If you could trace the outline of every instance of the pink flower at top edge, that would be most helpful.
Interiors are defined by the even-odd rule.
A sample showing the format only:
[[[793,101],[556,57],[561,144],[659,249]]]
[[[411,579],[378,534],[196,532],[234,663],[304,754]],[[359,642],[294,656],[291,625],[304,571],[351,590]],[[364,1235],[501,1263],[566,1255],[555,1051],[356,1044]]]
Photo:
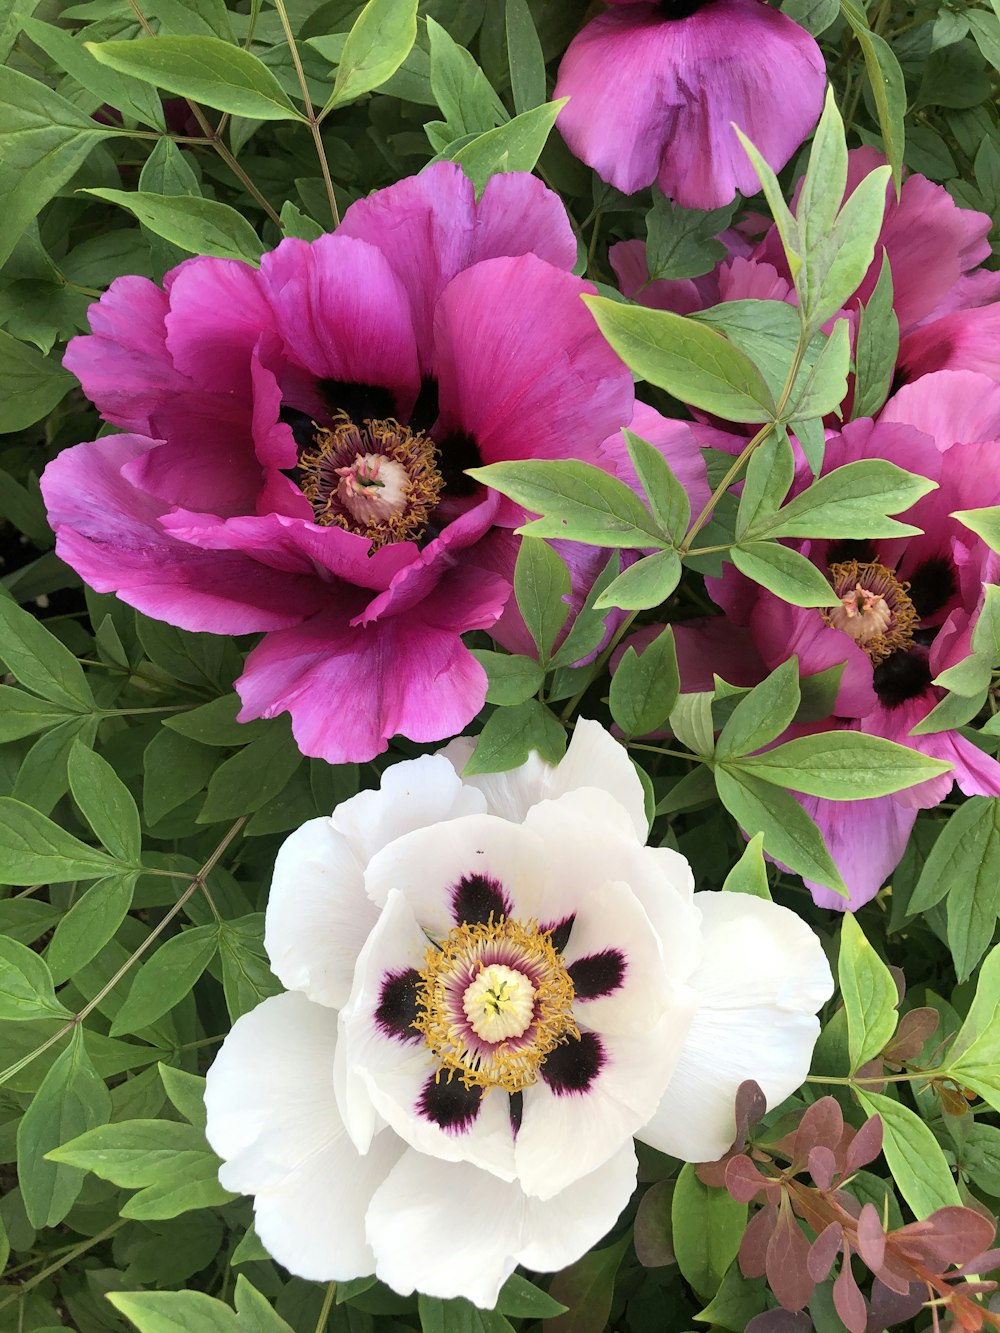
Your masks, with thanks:
[[[730,202],[737,192],[756,194],[760,184],[731,124],[737,124],[776,171],[783,167],[819,119],[826,79],[824,59],[813,37],[787,17],[757,0],[617,0],[613,7],[587,24],[572,42],[562,60],[554,96],[571,98],[556,122],[572,151],[618,189],[630,194],[657,181],[661,190],[684,207],[711,209]]]
[[[477,204],[472,185],[457,167],[442,163],[353,205],[336,233],[310,243],[288,238],[255,267],[201,256],[167,273],[163,290],[143,278],[119,278],[90,312],[92,334],[72,340],[64,360],[107,420],[125,431],[64,451],[45,471],[42,486],[59,553],[90,585],[183,629],[229,634],[265,631],[237,683],[244,720],[289,712],[299,748],[333,762],[370,759],[397,733],[425,743],[456,734],[483,706],[486,676],[460,639],[465,631],[493,626],[511,593],[510,570],[489,570],[479,553],[492,531],[518,524],[519,510],[465,476],[465,468],[502,459],[573,456],[597,460],[600,441],[633,417],[632,377],[608,347],[579,297],[592,288],[570,274],[576,243],[559,199],[527,174],[495,176]]]

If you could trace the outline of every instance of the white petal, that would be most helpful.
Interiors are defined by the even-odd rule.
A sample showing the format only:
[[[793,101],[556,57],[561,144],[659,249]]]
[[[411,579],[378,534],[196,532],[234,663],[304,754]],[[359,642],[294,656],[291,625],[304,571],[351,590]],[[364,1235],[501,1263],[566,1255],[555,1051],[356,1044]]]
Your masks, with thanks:
[[[555,1091],[543,1077],[524,1092],[523,1116],[515,1147],[516,1174],[526,1193],[547,1200],[604,1164],[650,1119],[659,1104],[678,1057],[695,999],[679,989],[677,1005],[653,1032],[639,1037],[605,1034],[598,1037],[604,1058],[598,1071],[584,1091]],[[553,1055],[546,1062],[551,1071]]]
[[[288,989],[302,992],[315,1002],[339,1009],[350,994],[354,967],[359,953],[378,916],[378,910],[365,894],[363,868],[345,837],[336,830],[328,817],[309,820],[285,840],[278,852],[266,912],[264,944],[274,972]]]
[[[379,790],[364,791],[337,806],[332,816],[334,827],[344,835],[362,865],[366,865],[376,853],[393,840],[411,831],[483,811],[486,805],[482,794],[461,781],[450,763],[440,756],[423,756],[390,766],[383,773]]]
[[[387,1034],[374,1018],[381,994],[382,978],[388,973],[423,965],[427,942],[405,897],[393,889],[383,913],[359,960],[354,991],[341,1019],[348,1079],[360,1080],[372,1107],[404,1139],[419,1151],[450,1161],[468,1161],[507,1178],[513,1178],[513,1139],[506,1095],[496,1090],[484,1095],[474,1120],[464,1129],[445,1129],[429,1118],[420,1105],[424,1092],[440,1067],[422,1039],[409,1043]],[[371,1126],[354,1103],[358,1089],[344,1110],[349,1130],[359,1147],[363,1147]]]
[[[367,891],[373,899],[384,900],[392,888],[402,891],[420,923],[434,938],[442,939],[463,920],[454,905],[460,884],[474,875],[497,883],[498,916],[505,914],[521,919],[530,919],[538,915],[542,852],[538,838],[524,828],[489,815],[475,815],[443,825],[416,830],[392,842],[369,862],[365,879]],[[506,914],[501,904],[510,907]]]
[[[689,1028],[681,1056],[658,1110],[637,1136],[662,1151],[692,1161],[715,1160],[729,1148],[735,1132],[734,1098],[740,1082],[753,1078],[762,1088],[770,1106],[778,1104],[800,1086],[807,1073],[820,1026],[814,1015],[834,989],[829,967],[816,936],[796,914],[775,904],[746,895],[702,892],[694,897],[704,919],[704,948],[700,965],[687,981],[699,993],[700,1005]]]
[[[346,1280],[372,1272],[375,1261],[365,1238],[364,1215],[369,1201],[403,1151],[402,1143],[388,1131],[379,1137],[368,1156],[360,1156],[347,1136],[337,1108],[332,1079],[337,1014],[291,991],[268,999],[236,1022],[208,1073],[206,1090],[207,1136],[212,1148],[227,1161],[220,1171],[220,1180],[227,1188],[255,1195],[255,1228],[266,1249],[292,1273],[314,1280]]]
[[[558,765],[548,764],[533,751],[524,765],[507,772],[464,778],[466,785],[476,787],[485,795],[487,812],[520,824],[531,807],[582,787],[601,788],[612,796],[627,812],[639,839],[645,842],[648,832],[642,784],[624,747],[603,727],[595,721],[579,719],[566,753]],[[440,752],[460,774],[472,753],[473,741],[461,736]]]
[[[537,1271],[555,1271],[578,1259],[614,1225],[631,1196],[636,1180],[636,1155],[629,1141],[604,1166],[548,1202],[527,1198],[516,1183],[506,1183],[464,1164],[440,1163],[409,1151],[373,1198],[367,1217],[368,1236],[376,1255],[376,1273],[393,1289],[407,1296],[416,1290],[445,1299],[463,1297],[486,1309],[494,1307],[501,1287],[518,1263]]]

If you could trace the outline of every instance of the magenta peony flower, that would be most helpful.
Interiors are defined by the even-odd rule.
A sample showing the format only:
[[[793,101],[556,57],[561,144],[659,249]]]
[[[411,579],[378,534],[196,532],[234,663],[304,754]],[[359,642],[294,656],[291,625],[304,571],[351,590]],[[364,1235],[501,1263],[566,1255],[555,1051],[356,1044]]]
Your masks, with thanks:
[[[227,634],[267,631],[237,682],[244,720],[289,712],[300,749],[333,762],[370,759],[398,732],[423,743],[457,734],[484,704],[486,676],[461,641],[462,632],[493,625],[511,593],[510,559],[499,574],[493,548],[520,519],[520,511],[464,475],[467,467],[504,459],[572,456],[597,460],[600,441],[631,419],[634,398],[630,374],[608,347],[579,297],[592,288],[570,274],[577,246],[560,200],[527,174],[495,176],[477,205],[472,185],[455,165],[441,164],[351,206],[337,232],[312,243],[286,239],[255,268],[237,261],[195,257],[168,274],[162,290],[143,278],[119,278],[90,312],[92,335],[73,339],[64,359],[107,420],[126,431],[66,450],[46,470],[42,485],[60,556],[99,591],[112,591],[144,613],[187,629]]]
[[[821,112],[826,76],[824,60],[814,39],[793,21],[757,0],[611,0],[614,7],[585,26],[563,56],[554,96],[571,98],[556,122],[571,150],[615,187],[630,194],[657,181],[662,192],[686,207],[712,209],[732,201],[737,191],[756,195],[760,183],[731,125],[737,124],[776,171],[782,168],[815,125]]]
[[[711,688],[712,671],[735,683],[751,684],[797,653],[803,676],[843,663],[844,671],[832,716],[818,727],[792,728],[794,732],[851,729],[889,739],[951,763],[954,771],[887,797],[845,802],[801,796],[802,804],[819,825],[851,896],[849,902],[821,886],[809,884],[819,905],[853,910],[870,900],[900,860],[917,813],[944,800],[955,782],[966,795],[1000,796],[1000,765],[954,730],[915,737],[909,733],[945,695],[932,679],[969,655],[971,635],[982,606],[984,583],[997,581],[1000,561],[973,533],[952,517],[953,511],[1000,503],[1000,385],[972,372],[938,372],[902,389],[887,405],[877,423],[862,419],[828,435],[824,473],[862,458],[883,458],[939,482],[939,489],[922,498],[902,519],[923,530],[920,535],[877,541],[806,541],[793,543],[823,571],[842,600],[839,608],[815,610],[793,607],[727,566],[722,580],[708,580],[709,591],[729,619],[675,627],[684,690]],[[731,651],[718,631],[721,623],[732,635]],[[794,489],[808,483],[804,469]],[[757,674],[752,669],[753,653],[760,659]]]

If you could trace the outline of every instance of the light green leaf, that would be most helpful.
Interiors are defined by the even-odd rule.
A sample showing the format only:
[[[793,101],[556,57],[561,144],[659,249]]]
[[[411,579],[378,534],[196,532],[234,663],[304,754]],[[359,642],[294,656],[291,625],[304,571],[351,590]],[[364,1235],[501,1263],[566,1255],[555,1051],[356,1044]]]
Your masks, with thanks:
[[[237,1278],[235,1287],[234,1298],[238,1316],[237,1325],[241,1333],[295,1333],[291,1327],[272,1307],[267,1299],[240,1274]]]
[[[877,34],[871,31],[864,10],[850,0],[841,0],[841,12],[851,27],[861,47],[868,77],[877,109],[879,124],[897,195],[901,186],[905,131],[904,120],[907,103],[904,79],[897,57],[890,46]]]
[[[517,607],[536,646],[540,664],[547,664],[555,642],[570,613],[567,599],[571,591],[570,576],[566,563],[547,543],[536,538],[524,538],[520,544],[514,570],[514,589]]]
[[[841,929],[838,980],[847,1015],[848,1039],[852,1073],[882,1051],[896,1030],[898,993],[891,974],[867,939],[853,916],[849,913],[844,916]]]
[[[890,174],[890,167],[879,167],[863,178],[844,205],[833,230],[820,241],[816,250],[807,253],[804,271],[808,285],[809,298],[805,313],[811,328],[817,329],[841,308],[858,287],[872,263],[885,209],[885,190]]]
[[[19,1124],[17,1135],[18,1176],[26,1213],[35,1228],[56,1226],[66,1217],[76,1200],[84,1183],[84,1172],[46,1159],[48,1151],[107,1121],[111,1113],[111,1099],[104,1082],[95,1069],[86,1051],[83,1027],[77,1026],[66,1049],[54,1061]]]
[[[467,470],[467,475],[499,491],[541,518],[527,523],[516,531],[525,536],[563,538],[607,547],[636,548],[656,547],[663,544],[651,516],[631,489],[616,478],[594,466],[574,460],[528,460],[519,462],[504,462]]]
[[[741,770],[776,785],[808,795],[836,801],[854,801],[887,795],[951,771],[952,765],[908,747],[882,738],[853,731],[830,731],[797,738],[759,754],[746,756],[739,760]]]
[[[801,269],[804,246],[797,220],[792,215],[786,203],[777,177],[765,159],[748,137],[738,127],[734,126],[735,131],[753,166],[777,227],[793,282],[797,281]]]
[[[840,604],[831,586],[816,566],[799,553],[776,542],[762,540],[730,548],[731,561],[740,572],[791,604],[803,607],[824,607]]]
[[[766,852],[802,876],[847,897],[847,890],[815,823],[796,800],[787,791],[762,781],[753,773],[720,767],[714,771],[720,800],[748,836],[762,832]]]
[[[164,1292],[150,1291],[133,1292],[110,1292],[107,1297],[110,1303],[142,1333],[210,1333],[240,1333],[241,1327],[236,1314],[222,1302],[197,1291]]]
[[[757,833],[749,841],[740,859],[728,874],[723,884],[723,891],[747,894],[771,901],[766,865],[763,854],[763,834]]]
[[[814,134],[807,169],[800,188],[796,205],[796,215],[807,255],[818,247],[829,235],[841,206],[847,180],[848,158],[843,122],[837,108],[832,85],[828,85],[823,111]]]
[[[170,1101],[177,1111],[194,1127],[203,1131],[206,1123],[206,1111],[204,1103],[205,1079],[169,1065],[158,1063],[158,1069],[163,1086]]]
[[[732,205],[708,212],[679,207],[654,187],[654,203],[646,218],[647,241],[646,248],[647,271],[651,280],[693,278],[708,272],[727,255],[725,245],[715,238],[728,227],[734,210]]]
[[[756,448],[750,460],[737,514],[735,534],[739,542],[749,535],[756,535],[758,530],[767,530],[775,513],[787,494],[794,476],[794,458],[787,434],[782,428],[778,428]]]
[[[959,511],[954,511],[951,515],[985,541],[992,550],[1000,552],[1000,506],[992,506],[984,508]]]
[[[386,82],[404,62],[414,46],[417,30],[417,0],[369,0],[349,32],[340,60],[333,90],[323,113],[352,102]]]
[[[522,113],[542,104],[546,99],[545,59],[530,8],[526,0],[506,0],[505,13],[505,24],[512,96],[516,112]]]
[[[928,1126],[913,1111],[886,1096],[857,1089],[856,1094],[868,1115],[879,1114],[883,1125],[883,1152],[893,1178],[901,1194],[918,1219],[926,1218],[939,1208],[962,1205],[958,1190],[941,1148]]]
[[[616,607],[629,610],[640,610],[656,607],[667,600],[677,587],[682,573],[681,559],[675,550],[662,550],[635,563],[626,569],[609,584],[595,601],[597,609]]]
[[[695,754],[704,757],[712,756],[715,746],[712,707],[713,696],[711,692],[694,692],[680,694],[669,716],[670,727],[677,738]]]
[[[85,44],[96,59],[113,69],[222,111],[261,120],[305,120],[302,114],[296,110],[269,69],[256,57],[239,47],[213,36],[160,36],[146,40],[118,41]]]
[[[676,477],[663,454],[655,447],[628,429],[622,429],[626,447],[651,513],[665,536],[675,542],[684,536],[690,519],[690,500],[684,487]]]
[[[889,514],[903,512],[936,487],[936,483],[922,476],[912,474],[883,459],[864,459],[840,467],[821,477],[782,508],[770,524],[762,525],[761,532],[773,537],[815,537],[852,539],[919,535],[920,529],[890,518]]]
[[[525,111],[508,122],[482,133],[470,142],[464,143],[450,155],[450,159],[459,165],[480,192],[493,174],[515,172],[529,172],[534,169],[557,117],[568,99],[564,98]]]
[[[544,670],[535,659],[527,656],[486,650],[473,650],[473,655],[487,673],[489,680],[486,697],[486,703],[508,706],[522,703],[536,695],[544,680]]]
[[[884,250],[877,283],[867,304],[860,306],[855,353],[856,372],[852,419],[873,416],[882,408],[889,394],[899,351],[899,322],[893,306],[893,283],[888,256]]]
[[[707,1300],[714,1296],[726,1271],[736,1257],[747,1220],[747,1206],[734,1200],[726,1189],[706,1186],[699,1180],[692,1163],[685,1163],[677,1179],[672,1201],[672,1245],[681,1273],[701,1298]]]
[[[736,706],[721,732],[716,745],[716,757],[721,762],[729,758],[745,755],[766,745],[787,728],[796,714],[800,703],[799,660],[794,654],[750,691]]]
[[[463,776],[506,771],[525,763],[532,750],[537,750],[543,759],[557,763],[565,750],[566,736],[563,727],[549,711],[534,698],[522,704],[497,710],[488,719],[479,737],[474,751],[463,771]]]
[[[639,377],[665,390],[683,401],[734,422],[761,423],[774,419],[775,403],[763,376],[748,356],[721,335],[702,323],[665,311],[625,305],[604,297],[584,296],[584,300],[612,348]]]
[[[648,734],[664,725],[677,703],[680,683],[676,653],[672,629],[668,626],[638,655],[633,647],[627,648],[610,682],[610,705],[612,716],[626,736],[640,736]]]
[[[252,226],[236,210],[216,201],[191,196],[161,195],[138,191],[92,188],[86,192],[126,208],[153,232],[181,248],[192,253],[239,260],[254,264],[258,261],[263,247]]]
[[[786,417],[787,421],[817,418],[837,412],[847,393],[847,379],[850,369],[850,329],[846,318],[837,321],[818,358],[812,368],[806,367],[798,378]]]

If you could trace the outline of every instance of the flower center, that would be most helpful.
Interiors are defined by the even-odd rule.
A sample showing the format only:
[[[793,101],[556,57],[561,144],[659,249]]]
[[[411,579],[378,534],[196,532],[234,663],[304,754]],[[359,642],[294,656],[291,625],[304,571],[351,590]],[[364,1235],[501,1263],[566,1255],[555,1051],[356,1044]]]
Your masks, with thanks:
[[[841,605],[823,613],[828,624],[848,635],[866,652],[876,666],[900,649],[911,644],[918,618],[912,602],[908,595],[909,584],[899,582],[892,571],[875,562],[860,563],[855,560],[832,564],[829,568],[831,582]]]
[[[304,452],[299,460],[300,486],[312,506],[317,524],[338,526],[366,537],[374,549],[393,541],[416,540],[422,535],[445,484],[437,465],[437,448],[428,436],[414,432],[393,419],[369,419],[358,425],[345,414],[338,415],[330,428],[317,428],[314,449]]]
[[[545,1057],[558,1045],[580,1034],[572,1015],[574,990],[571,978],[551,941],[551,931],[540,931],[536,923],[502,918],[496,922],[491,914],[489,922],[456,927],[440,944],[429,948],[417,988],[417,1017],[413,1024],[442,1066],[440,1072],[458,1076],[466,1087],[499,1088],[513,1094],[534,1083]]]

